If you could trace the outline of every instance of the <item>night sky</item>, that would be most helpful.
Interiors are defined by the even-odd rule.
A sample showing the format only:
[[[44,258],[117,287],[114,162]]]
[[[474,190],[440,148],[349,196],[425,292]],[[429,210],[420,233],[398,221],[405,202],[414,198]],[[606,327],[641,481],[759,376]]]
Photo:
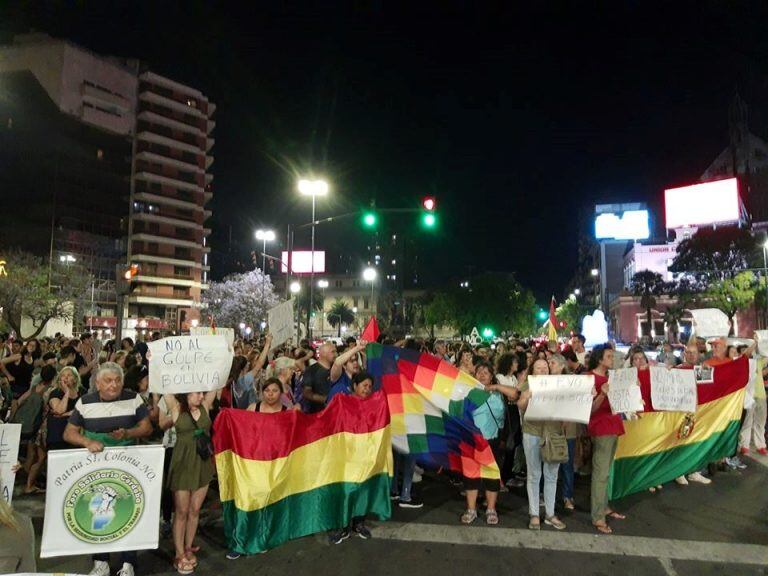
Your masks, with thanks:
[[[8,42],[13,33],[33,28],[75,41],[95,51],[144,59],[157,71],[201,89],[217,105],[215,139],[214,248],[226,247],[230,236],[253,249],[252,232],[261,225],[285,231],[285,224],[309,221],[309,203],[295,192],[296,175],[314,173],[330,180],[333,194],[319,204],[318,218],[355,209],[374,199],[382,207],[417,207],[423,194],[437,196],[442,224],[438,236],[424,238],[425,250],[434,254],[423,277],[432,282],[484,270],[512,271],[544,301],[550,293],[561,293],[576,264],[577,213],[598,202],[633,201],[659,202],[663,188],[694,182],[728,142],[727,109],[737,88],[750,107],[752,132],[768,137],[768,4],[761,2],[625,2],[621,11],[546,9],[508,11],[492,4],[480,11],[475,2],[417,3],[419,10],[388,2],[255,2],[249,9],[222,2],[81,2],[48,2],[31,11],[27,2],[4,2],[0,14],[0,40]],[[318,230],[318,247],[333,250],[364,241],[354,220],[346,224]],[[585,1],[550,5],[593,5]]]

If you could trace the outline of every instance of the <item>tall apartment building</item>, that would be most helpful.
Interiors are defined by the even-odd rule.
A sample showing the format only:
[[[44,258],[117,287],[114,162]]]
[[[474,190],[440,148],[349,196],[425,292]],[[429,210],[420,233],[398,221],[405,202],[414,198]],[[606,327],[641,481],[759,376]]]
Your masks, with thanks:
[[[142,330],[179,331],[198,313],[201,293],[206,287],[208,275],[207,219],[212,213],[204,207],[211,197],[211,155],[214,106],[199,91],[150,72],[140,62],[98,55],[72,43],[40,34],[15,37],[13,44],[0,47],[0,188],[2,195],[0,249],[17,247],[50,259],[77,262],[93,276],[91,303],[74,322],[81,327],[92,326],[108,335],[116,326],[115,265],[132,262],[142,266],[137,288],[129,299],[126,335],[140,335]]]

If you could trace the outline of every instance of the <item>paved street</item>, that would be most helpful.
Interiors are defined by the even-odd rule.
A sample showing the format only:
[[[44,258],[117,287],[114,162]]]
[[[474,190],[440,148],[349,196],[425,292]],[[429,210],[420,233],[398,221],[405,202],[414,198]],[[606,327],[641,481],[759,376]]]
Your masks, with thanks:
[[[501,525],[489,528],[479,522],[468,528],[457,523],[463,504],[458,492],[442,479],[426,476],[419,486],[426,505],[422,510],[395,509],[392,522],[371,523],[375,539],[367,542],[356,538],[332,547],[322,534],[304,538],[262,555],[227,562],[221,523],[215,513],[208,516],[201,531],[200,574],[254,574],[275,575],[311,573],[316,576],[365,574],[370,576],[396,574],[400,576],[471,573],[485,574],[590,575],[628,574],[634,576],[739,576],[768,574],[768,458],[760,458],[761,462],[748,458],[749,468],[742,472],[717,473],[711,486],[667,484],[661,494],[638,494],[621,501],[617,507],[629,516],[628,520],[613,523],[614,536],[597,536],[590,527],[587,509],[578,503],[588,503],[588,478],[577,479],[577,513],[562,515],[569,528],[561,533],[550,528],[534,534],[526,529],[526,501],[522,489],[500,496]],[[172,553],[170,540],[163,540],[160,550],[140,553],[139,575],[169,572]],[[39,571],[87,572],[91,565],[86,557],[40,560]],[[17,507],[32,514],[39,533],[42,527],[42,499],[17,498]]]

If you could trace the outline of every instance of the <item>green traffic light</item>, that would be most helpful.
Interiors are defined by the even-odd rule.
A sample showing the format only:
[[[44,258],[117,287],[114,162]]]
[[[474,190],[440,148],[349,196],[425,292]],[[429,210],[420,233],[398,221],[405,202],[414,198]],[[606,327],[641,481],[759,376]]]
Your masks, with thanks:
[[[484,328],[482,334],[485,339],[489,339],[493,337],[494,336],[494,332],[491,328],[487,327],[489,328]]]
[[[434,228],[437,223],[437,219],[435,214],[430,212],[422,214],[422,223],[425,228]]]
[[[541,320],[546,320],[548,316],[547,312],[544,310],[539,310],[538,314],[538,318]]]
[[[377,215],[373,212],[366,212],[363,216],[363,224],[368,228],[374,228],[377,223]]]

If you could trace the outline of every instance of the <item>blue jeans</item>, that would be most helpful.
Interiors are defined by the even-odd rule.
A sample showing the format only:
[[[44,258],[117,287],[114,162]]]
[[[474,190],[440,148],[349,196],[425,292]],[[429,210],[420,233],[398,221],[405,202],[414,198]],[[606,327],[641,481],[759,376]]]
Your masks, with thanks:
[[[523,433],[523,445],[525,453],[527,466],[527,491],[529,503],[529,516],[540,516],[539,495],[539,489],[543,467],[544,487],[543,491],[546,517],[555,516],[555,504],[559,463],[548,463],[542,461],[541,452],[541,437]]]
[[[573,499],[574,479],[574,463],[576,443],[576,439],[567,439],[568,451],[568,461],[561,464],[560,467],[560,471],[562,479],[563,491],[563,499]]]
[[[408,502],[411,500],[411,492],[416,463],[416,457],[409,454],[404,454],[394,451],[394,462],[393,479],[391,489],[391,493],[396,496],[399,495],[401,501]],[[402,475],[402,483],[398,484],[398,475]],[[400,484],[401,488],[398,493],[398,485]]]

